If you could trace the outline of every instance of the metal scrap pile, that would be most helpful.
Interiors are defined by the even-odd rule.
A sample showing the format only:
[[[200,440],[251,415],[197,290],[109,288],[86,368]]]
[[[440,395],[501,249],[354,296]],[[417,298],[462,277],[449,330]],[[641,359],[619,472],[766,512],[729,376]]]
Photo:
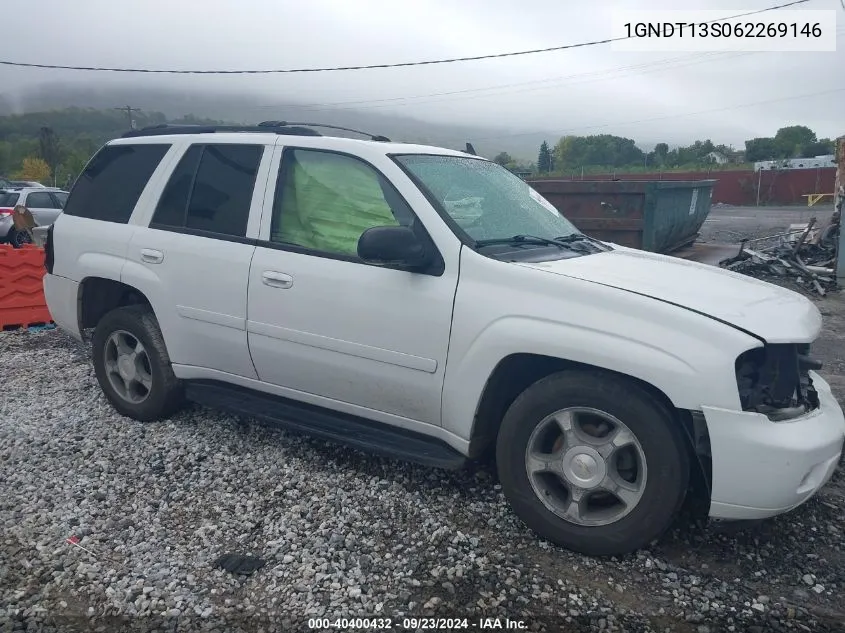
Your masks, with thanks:
[[[816,227],[816,218],[812,218],[809,223],[802,225],[792,225],[786,233],[741,242],[739,253],[735,256],[719,263],[721,267],[759,278],[774,277],[790,277],[800,286],[813,290],[823,296],[829,291],[836,288],[835,266],[839,238],[840,212],[836,211],[826,227]]]

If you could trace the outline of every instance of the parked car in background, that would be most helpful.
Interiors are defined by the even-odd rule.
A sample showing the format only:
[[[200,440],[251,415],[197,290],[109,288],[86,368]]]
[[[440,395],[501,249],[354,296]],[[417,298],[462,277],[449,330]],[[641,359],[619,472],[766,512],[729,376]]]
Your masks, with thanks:
[[[40,185],[36,187],[11,187],[0,190],[0,243],[8,243],[17,248],[24,244],[32,241],[28,233],[15,230],[13,222],[13,210],[18,205],[23,205],[31,212],[38,226],[43,227],[51,225],[62,211],[67,200],[68,192],[57,188],[50,188]]]
[[[38,182],[34,181],[24,181],[14,180],[9,182],[8,187],[21,188],[27,187],[30,188],[47,188],[46,186]]]

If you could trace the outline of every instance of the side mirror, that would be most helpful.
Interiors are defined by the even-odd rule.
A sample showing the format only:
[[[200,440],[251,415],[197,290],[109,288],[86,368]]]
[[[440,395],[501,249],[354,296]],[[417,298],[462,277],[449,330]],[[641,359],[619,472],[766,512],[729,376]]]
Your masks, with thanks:
[[[389,264],[411,269],[425,268],[431,261],[431,255],[426,246],[411,228],[400,226],[379,226],[366,229],[359,239],[357,248],[359,257],[366,262],[385,265]]]

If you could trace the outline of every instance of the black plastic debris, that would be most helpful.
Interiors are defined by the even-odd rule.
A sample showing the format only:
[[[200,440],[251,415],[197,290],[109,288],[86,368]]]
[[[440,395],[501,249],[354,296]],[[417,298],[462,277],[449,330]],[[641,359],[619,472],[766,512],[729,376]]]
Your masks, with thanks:
[[[837,260],[840,223],[840,212],[836,211],[826,227],[817,227],[815,217],[803,227],[796,226],[787,233],[749,240],[743,240],[737,255],[720,262],[720,266],[741,273],[763,279],[774,277],[789,277],[798,285],[810,289],[823,296],[828,292],[837,289],[835,266]]]
[[[246,575],[250,575],[265,565],[265,561],[259,558],[240,554],[229,553],[223,555],[216,560],[214,565],[235,574]]]

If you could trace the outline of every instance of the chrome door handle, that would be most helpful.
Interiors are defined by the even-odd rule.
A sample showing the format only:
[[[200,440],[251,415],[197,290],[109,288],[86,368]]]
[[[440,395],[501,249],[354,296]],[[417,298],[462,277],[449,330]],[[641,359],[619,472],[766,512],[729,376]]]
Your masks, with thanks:
[[[143,248],[140,252],[142,261],[153,264],[157,264],[162,262],[164,258],[164,254],[160,251],[152,249]]]
[[[286,289],[291,287],[293,283],[293,278],[287,274],[275,271],[264,271],[262,274],[262,282],[266,285],[279,288]]]

